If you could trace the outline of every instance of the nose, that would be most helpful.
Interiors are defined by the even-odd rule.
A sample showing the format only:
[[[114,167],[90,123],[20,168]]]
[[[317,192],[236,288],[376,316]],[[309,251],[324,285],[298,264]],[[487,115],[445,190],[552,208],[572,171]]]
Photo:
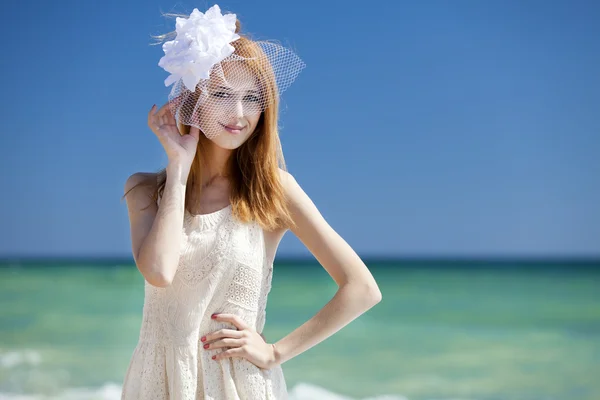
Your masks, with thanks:
[[[243,117],[244,115],[244,111],[242,101],[237,100],[235,104],[235,113],[236,117]]]

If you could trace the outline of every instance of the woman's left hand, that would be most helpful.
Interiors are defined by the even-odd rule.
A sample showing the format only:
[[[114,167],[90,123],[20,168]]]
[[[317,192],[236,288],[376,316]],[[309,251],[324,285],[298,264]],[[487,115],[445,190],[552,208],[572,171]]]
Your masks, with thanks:
[[[261,335],[247,325],[242,319],[235,315],[229,314],[213,314],[212,317],[215,321],[226,322],[233,324],[237,330],[229,329],[223,329],[209,334],[201,338],[205,350],[212,350],[220,348],[226,348],[228,349],[212,357],[216,361],[229,357],[237,357],[244,358],[258,367],[264,369],[269,369],[277,365],[277,359],[274,346],[265,342]]]

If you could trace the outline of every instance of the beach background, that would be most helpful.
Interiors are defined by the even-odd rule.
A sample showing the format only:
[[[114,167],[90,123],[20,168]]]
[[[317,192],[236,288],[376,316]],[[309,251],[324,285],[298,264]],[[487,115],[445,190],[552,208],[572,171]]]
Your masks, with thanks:
[[[288,168],[330,224],[364,260],[381,286],[383,301],[328,340],[283,365],[293,400],[600,400],[600,36],[600,1],[462,0],[382,1],[377,3],[226,0],[218,3],[223,11],[236,12],[244,32],[256,39],[272,39],[294,50],[308,65],[281,98],[279,132]],[[126,178],[137,171],[154,172],[167,165],[164,150],[147,127],[147,114],[153,104],[163,105],[171,88],[163,86],[168,74],[157,65],[163,53],[151,37],[173,30],[175,20],[163,17],[162,12],[190,13],[195,7],[204,12],[213,2],[153,0],[58,1],[24,0],[2,4],[0,117],[0,400],[118,400],[125,371],[136,343],[142,316],[143,280],[132,261],[126,205],[121,199]],[[335,294],[335,284],[300,241],[288,232],[279,246],[267,312],[266,339],[274,342],[314,315]]]
[[[594,400],[600,398],[598,375],[600,368],[600,263],[587,261],[459,260],[366,260],[381,287],[383,301],[330,339],[282,365],[293,399],[312,400],[363,399],[367,398],[424,400],[429,399],[571,399]],[[126,260],[39,261],[33,263],[5,262],[0,269],[0,300],[4,306],[0,312],[0,399],[118,399],[120,386],[139,333],[143,300],[143,281],[137,269]],[[282,260],[275,265],[273,289],[269,299],[265,335],[268,341],[276,341],[311,317],[335,293],[335,284],[315,262]]]

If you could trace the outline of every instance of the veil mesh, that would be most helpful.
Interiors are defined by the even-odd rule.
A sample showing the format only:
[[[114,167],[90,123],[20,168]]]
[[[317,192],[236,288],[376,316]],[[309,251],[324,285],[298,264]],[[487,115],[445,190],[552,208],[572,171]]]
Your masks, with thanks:
[[[181,79],[174,84],[169,95],[169,107],[178,124],[196,127],[208,138],[214,138],[222,134],[234,134],[244,130],[243,117],[258,114],[279,102],[280,96],[293,82],[306,65],[293,51],[275,43],[264,41],[254,41],[243,37],[231,43],[236,51],[211,67],[208,79],[201,79],[192,92]]]

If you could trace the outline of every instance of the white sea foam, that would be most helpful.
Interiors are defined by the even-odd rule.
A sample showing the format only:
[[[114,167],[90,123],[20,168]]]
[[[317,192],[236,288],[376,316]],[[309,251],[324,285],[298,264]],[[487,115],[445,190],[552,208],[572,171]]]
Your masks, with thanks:
[[[305,383],[299,383],[288,392],[290,396],[289,400],[358,400],[355,398],[341,395],[327,390],[321,387]],[[405,397],[392,395],[383,395],[381,396],[371,397],[360,399],[363,400],[409,400]]]
[[[13,393],[6,391],[0,391],[0,400],[120,400],[121,392],[121,385],[109,382],[98,388],[68,388],[57,394],[33,394]],[[307,383],[300,383],[289,390],[289,400],[409,400],[402,396],[378,396],[359,399],[335,393],[321,387]],[[32,374],[44,378],[49,378],[36,369],[42,362],[42,357],[36,350],[24,349],[17,351],[7,351],[0,348],[0,370],[11,370],[24,368],[29,371],[27,375],[31,378]],[[52,376],[52,381],[62,380],[56,376]],[[40,382],[44,383],[48,379],[41,379]],[[12,379],[13,384],[19,379]],[[55,375],[62,371],[54,371]],[[58,389],[55,385],[50,386]]]
[[[56,395],[28,395],[18,394],[0,393],[0,400],[119,400],[121,395],[121,386],[116,384],[108,383],[101,387],[92,389],[84,388],[74,388],[68,389],[61,393]]]
[[[107,383],[101,387],[93,389],[89,388],[74,388],[66,390],[60,394],[48,396],[49,395],[28,395],[20,394],[0,393],[0,400],[119,400],[121,393],[121,386],[113,383]],[[306,383],[299,383],[289,391],[289,400],[409,400],[405,397],[401,396],[381,396],[358,399],[337,394],[320,387]]]
[[[0,352],[0,368],[4,368],[7,369],[16,367],[20,365],[28,365],[35,366],[41,364],[41,357],[39,353],[33,350],[25,349],[24,350],[16,351]]]

